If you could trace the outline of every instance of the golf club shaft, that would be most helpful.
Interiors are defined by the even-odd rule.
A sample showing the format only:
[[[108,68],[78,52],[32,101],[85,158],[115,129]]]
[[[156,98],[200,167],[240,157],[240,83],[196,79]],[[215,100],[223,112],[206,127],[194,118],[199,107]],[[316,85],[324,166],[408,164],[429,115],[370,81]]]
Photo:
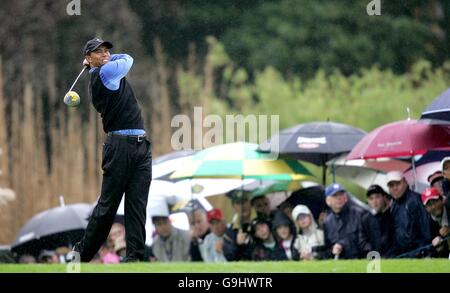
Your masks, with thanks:
[[[82,75],[86,68],[86,66],[84,66],[82,70],[77,77],[72,85],[68,91],[69,92],[71,91],[77,82],[81,75]]]

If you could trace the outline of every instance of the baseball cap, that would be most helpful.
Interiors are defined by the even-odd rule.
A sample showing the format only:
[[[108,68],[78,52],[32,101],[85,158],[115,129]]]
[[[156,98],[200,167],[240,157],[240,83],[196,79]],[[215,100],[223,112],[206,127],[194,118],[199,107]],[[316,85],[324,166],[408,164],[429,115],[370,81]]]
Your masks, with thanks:
[[[443,179],[443,175],[442,171],[435,171],[434,173],[428,176],[427,180],[429,183],[431,187],[437,180]]]
[[[207,216],[208,222],[212,222],[214,220],[221,221],[223,218],[223,214],[221,210],[217,208],[215,208],[207,213]]]
[[[292,217],[295,222],[300,214],[305,214],[311,215],[311,212],[307,206],[303,205],[298,205],[293,209],[292,213]]]
[[[366,192],[366,196],[368,197],[373,194],[378,193],[378,194],[387,195],[386,191],[380,186],[376,184],[369,186]]]
[[[103,40],[99,38],[95,38],[90,40],[85,44],[83,51],[83,54],[86,55],[95,50],[102,45],[106,46],[109,50],[110,49],[113,47],[112,43]]]
[[[399,171],[391,171],[387,173],[387,184],[388,184],[393,181],[401,181],[403,178],[403,173]]]
[[[429,200],[435,199],[439,199],[441,196],[439,192],[436,188],[432,187],[433,188],[428,188],[423,191],[421,195],[422,202],[425,206]]]
[[[331,196],[333,196],[335,193],[343,191],[346,191],[344,187],[338,183],[334,183],[330,185],[325,189],[325,193],[326,197]]]

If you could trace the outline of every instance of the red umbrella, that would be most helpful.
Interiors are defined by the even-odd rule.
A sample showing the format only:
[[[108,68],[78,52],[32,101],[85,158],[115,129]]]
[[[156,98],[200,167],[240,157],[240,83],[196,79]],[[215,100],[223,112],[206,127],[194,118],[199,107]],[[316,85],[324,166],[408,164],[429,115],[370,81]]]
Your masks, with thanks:
[[[450,129],[448,126],[419,123],[415,120],[404,120],[384,125],[377,128],[368,134],[359,141],[347,157],[347,160],[356,159],[364,159],[386,157],[410,157],[422,154],[431,149],[446,148],[450,147]]]

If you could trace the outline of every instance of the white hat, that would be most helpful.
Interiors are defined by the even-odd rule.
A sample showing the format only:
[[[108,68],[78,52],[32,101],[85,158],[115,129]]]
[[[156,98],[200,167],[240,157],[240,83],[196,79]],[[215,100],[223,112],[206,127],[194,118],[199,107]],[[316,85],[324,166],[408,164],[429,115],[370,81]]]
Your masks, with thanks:
[[[292,213],[292,217],[294,221],[296,221],[299,215],[302,214],[307,214],[311,215],[311,212],[307,206],[303,205],[298,205],[293,209]]]
[[[387,182],[385,183],[389,184],[392,181],[401,181],[404,177],[402,172],[398,171],[391,171],[387,173]]]
[[[450,161],[450,157],[444,157],[441,162],[441,169],[443,172],[445,162],[448,161]]]

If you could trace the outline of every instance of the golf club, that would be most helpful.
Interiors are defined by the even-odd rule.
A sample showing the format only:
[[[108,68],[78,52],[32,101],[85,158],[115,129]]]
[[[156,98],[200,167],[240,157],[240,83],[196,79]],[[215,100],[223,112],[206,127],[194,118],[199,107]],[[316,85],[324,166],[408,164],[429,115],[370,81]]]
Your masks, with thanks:
[[[83,73],[87,67],[85,65],[82,70],[77,77],[72,85],[69,90],[64,97],[64,102],[67,106],[72,107],[77,107],[80,103],[80,98],[78,94],[72,90],[75,85],[80,77]]]
[[[72,85],[68,91],[69,92],[71,91],[77,82],[80,77],[83,73],[87,67],[85,66],[83,66],[83,68],[81,72],[79,74]]]

